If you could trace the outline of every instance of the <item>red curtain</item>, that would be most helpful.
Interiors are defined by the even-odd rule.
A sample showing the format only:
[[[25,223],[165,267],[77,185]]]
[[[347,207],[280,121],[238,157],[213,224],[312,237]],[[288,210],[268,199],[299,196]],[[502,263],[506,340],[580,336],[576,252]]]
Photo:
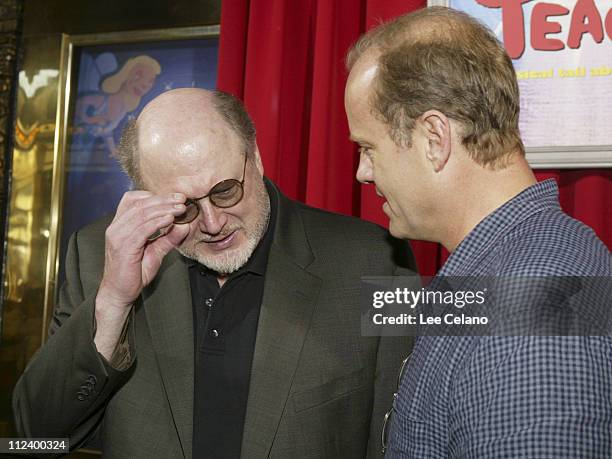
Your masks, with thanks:
[[[267,176],[274,180],[287,195],[313,206],[360,217],[386,226],[387,220],[381,209],[382,203],[371,186],[362,186],[354,179],[358,158],[355,147],[348,139],[349,132],[344,110],[343,97],[347,73],[344,64],[345,52],[361,33],[382,21],[425,6],[426,0],[223,0],[222,4],[218,83],[219,88],[234,94],[243,100],[258,129],[257,139]],[[578,171],[542,171],[537,173],[538,179],[554,177],[560,185],[562,206],[569,214],[591,226],[608,246],[612,247],[612,170],[582,170]],[[433,276],[449,254],[437,244],[414,241],[413,246],[421,273]]]

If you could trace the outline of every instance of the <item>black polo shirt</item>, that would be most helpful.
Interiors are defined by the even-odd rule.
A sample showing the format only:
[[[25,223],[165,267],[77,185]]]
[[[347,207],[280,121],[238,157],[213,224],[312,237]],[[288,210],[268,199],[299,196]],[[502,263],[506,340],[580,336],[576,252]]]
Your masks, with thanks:
[[[272,242],[276,216],[276,196],[268,190],[271,210],[267,230],[246,265],[230,276],[220,289],[216,274],[195,261],[189,260],[189,274],[193,305],[194,322],[195,360],[193,443],[193,458],[239,458],[250,380],[250,374],[269,251]]]

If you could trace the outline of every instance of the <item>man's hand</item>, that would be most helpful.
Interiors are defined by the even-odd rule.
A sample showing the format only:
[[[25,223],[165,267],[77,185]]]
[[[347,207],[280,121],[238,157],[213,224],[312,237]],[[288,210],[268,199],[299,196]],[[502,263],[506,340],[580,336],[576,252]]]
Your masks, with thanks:
[[[189,232],[189,225],[172,225],[174,216],[185,212],[185,195],[178,193],[168,195],[158,196],[146,191],[132,191],[125,193],[119,204],[116,215],[106,231],[104,273],[96,299],[96,320],[97,328],[94,341],[99,352],[108,360],[110,359],[131,306],[138,297],[144,287],[150,283],[157,273],[165,256],[173,249],[180,245]],[[148,238],[158,230],[166,233],[152,242]]]

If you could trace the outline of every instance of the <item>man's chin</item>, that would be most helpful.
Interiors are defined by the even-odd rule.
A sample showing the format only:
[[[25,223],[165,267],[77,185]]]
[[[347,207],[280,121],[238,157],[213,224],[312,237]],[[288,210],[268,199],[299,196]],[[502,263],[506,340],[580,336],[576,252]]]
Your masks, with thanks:
[[[389,233],[394,237],[400,239],[409,239],[413,238],[410,233],[405,227],[404,225],[400,225],[396,220],[396,216],[389,219]]]
[[[247,248],[240,248],[228,249],[224,251],[211,253],[203,249],[202,243],[195,247],[185,248],[178,248],[178,250],[183,256],[196,261],[207,268],[215,272],[221,276],[227,276],[237,271],[246,264],[253,252]]]

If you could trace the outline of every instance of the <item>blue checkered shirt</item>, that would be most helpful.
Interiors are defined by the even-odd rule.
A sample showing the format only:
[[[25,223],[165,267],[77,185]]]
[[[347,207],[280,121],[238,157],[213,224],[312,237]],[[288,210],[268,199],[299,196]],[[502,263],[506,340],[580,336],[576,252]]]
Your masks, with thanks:
[[[450,337],[423,336],[418,339],[406,368],[394,406],[389,435],[388,458],[555,458],[612,458],[612,338],[601,336],[558,336]],[[610,252],[589,227],[571,218],[560,210],[556,183],[551,179],[530,187],[490,214],[473,229],[448,259],[437,276],[612,276],[612,258]]]

